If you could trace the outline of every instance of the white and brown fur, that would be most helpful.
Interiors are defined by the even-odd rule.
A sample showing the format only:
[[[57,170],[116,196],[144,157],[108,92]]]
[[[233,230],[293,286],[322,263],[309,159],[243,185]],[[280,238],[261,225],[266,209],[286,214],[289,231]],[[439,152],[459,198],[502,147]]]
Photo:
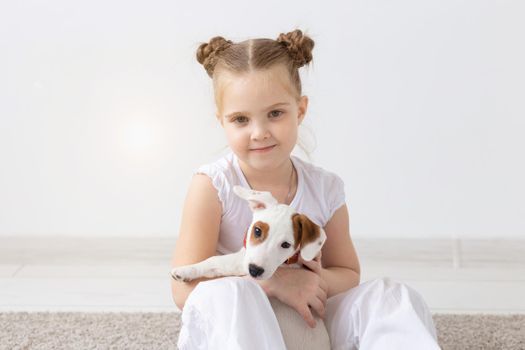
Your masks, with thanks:
[[[172,268],[171,275],[176,281],[189,281],[203,277],[213,278],[224,276],[241,276],[248,275],[257,279],[269,279],[279,266],[300,267],[297,261],[297,253],[306,261],[310,261],[318,255],[326,239],[326,235],[323,229],[314,223],[305,215],[296,213],[290,206],[278,203],[271,193],[251,190],[236,185],[233,190],[240,197],[247,201],[252,211],[253,217],[245,238],[245,246],[235,253],[225,255],[213,256],[199,263]],[[278,320],[288,349],[329,349],[329,341],[325,326],[320,318],[316,316],[316,328],[310,329],[298,312],[276,299],[270,298],[271,303]]]

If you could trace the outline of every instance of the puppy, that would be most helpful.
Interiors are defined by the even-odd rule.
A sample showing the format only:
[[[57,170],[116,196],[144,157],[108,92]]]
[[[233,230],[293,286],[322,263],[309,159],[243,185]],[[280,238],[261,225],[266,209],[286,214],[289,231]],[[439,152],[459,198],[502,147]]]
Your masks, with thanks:
[[[241,276],[248,275],[256,279],[269,279],[279,266],[284,266],[298,268],[298,255],[305,261],[310,261],[318,255],[326,239],[326,235],[323,229],[311,221],[307,216],[297,213],[287,205],[281,204],[268,192],[250,190],[240,186],[234,186],[234,193],[247,201],[252,211],[253,218],[244,239],[244,245],[238,252],[226,255],[214,256],[195,264],[172,268],[171,275],[176,281],[189,281],[203,277],[212,278],[224,276]],[[298,312],[275,298],[269,298],[280,325],[287,349],[330,349],[330,343],[326,329],[321,319],[316,316],[316,328],[310,329]]]

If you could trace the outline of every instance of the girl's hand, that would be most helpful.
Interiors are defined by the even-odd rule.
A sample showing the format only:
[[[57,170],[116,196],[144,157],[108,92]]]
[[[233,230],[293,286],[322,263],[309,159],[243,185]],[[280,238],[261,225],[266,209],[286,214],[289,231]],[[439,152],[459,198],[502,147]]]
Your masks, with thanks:
[[[304,261],[300,255],[298,261],[299,263],[304,265],[305,267],[319,275],[321,275],[322,266],[321,261],[321,257],[322,255],[321,250],[318,255],[312,260],[310,261]]]
[[[272,277],[267,282],[267,289],[269,296],[275,297],[286,304],[297,310],[310,327],[314,328],[316,324],[310,308],[314,309],[321,318],[324,318],[328,287],[326,282],[315,272],[302,268],[295,268],[279,267]]]

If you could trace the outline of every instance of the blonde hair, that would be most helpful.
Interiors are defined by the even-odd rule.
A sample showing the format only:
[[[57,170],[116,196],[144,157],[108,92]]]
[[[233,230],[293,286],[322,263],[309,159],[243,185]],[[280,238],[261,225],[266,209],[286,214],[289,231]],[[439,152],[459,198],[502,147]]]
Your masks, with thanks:
[[[280,34],[276,40],[264,38],[251,39],[236,43],[219,36],[214,37],[207,43],[202,43],[198,48],[196,54],[197,61],[202,64],[208,74],[213,80],[216,105],[221,111],[221,101],[222,87],[218,78],[222,70],[237,74],[247,73],[251,71],[268,69],[278,65],[283,65],[288,73],[290,83],[293,88],[291,92],[298,101],[301,96],[302,87],[298,69],[312,62],[312,51],[314,47],[314,41],[298,29],[291,32]],[[298,144],[309,157],[309,151],[299,142]]]

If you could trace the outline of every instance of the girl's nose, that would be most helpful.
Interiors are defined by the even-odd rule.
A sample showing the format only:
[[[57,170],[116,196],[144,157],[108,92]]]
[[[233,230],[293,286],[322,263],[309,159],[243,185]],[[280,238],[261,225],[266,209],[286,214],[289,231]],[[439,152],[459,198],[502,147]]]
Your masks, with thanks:
[[[263,140],[269,137],[270,133],[265,123],[255,123],[251,135],[252,140]]]

